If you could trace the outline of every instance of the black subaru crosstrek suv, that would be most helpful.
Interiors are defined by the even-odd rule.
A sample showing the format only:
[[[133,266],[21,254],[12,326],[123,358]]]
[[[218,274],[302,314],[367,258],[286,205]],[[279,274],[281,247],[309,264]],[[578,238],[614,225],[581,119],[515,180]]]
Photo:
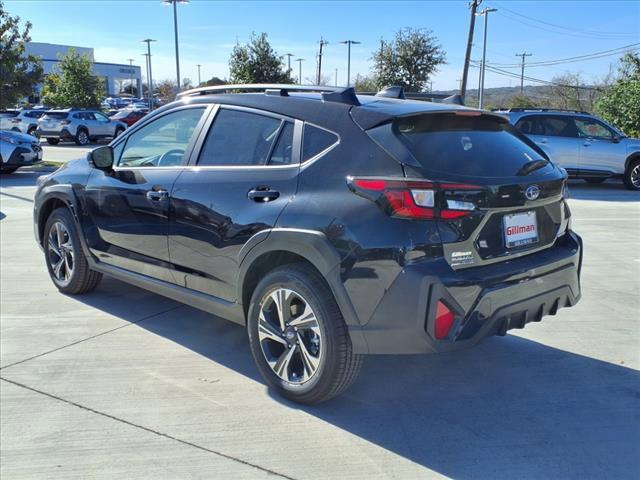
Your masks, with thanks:
[[[490,335],[500,335],[576,303],[580,297],[581,239],[571,229],[569,208],[566,202],[566,172],[550,162],[545,153],[496,114],[455,105],[405,99],[402,90],[393,87],[374,96],[356,95],[353,89],[272,85],[235,85],[186,91],[174,102],[153,112],[111,143],[39,180],[34,209],[35,235],[44,252],[48,272],[60,292],[77,295],[95,289],[103,273],[246,326],[253,358],[267,383],[283,395],[301,403],[317,403],[341,393],[356,379],[365,354],[406,354],[442,352],[470,346]]]

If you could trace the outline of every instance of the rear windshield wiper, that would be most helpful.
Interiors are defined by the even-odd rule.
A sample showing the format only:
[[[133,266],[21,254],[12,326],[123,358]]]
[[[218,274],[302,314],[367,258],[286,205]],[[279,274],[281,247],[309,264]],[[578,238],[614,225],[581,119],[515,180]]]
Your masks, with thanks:
[[[516,174],[518,176],[524,176],[529,174],[534,171],[542,168],[547,165],[549,161],[544,159],[540,159],[529,162],[521,167]]]

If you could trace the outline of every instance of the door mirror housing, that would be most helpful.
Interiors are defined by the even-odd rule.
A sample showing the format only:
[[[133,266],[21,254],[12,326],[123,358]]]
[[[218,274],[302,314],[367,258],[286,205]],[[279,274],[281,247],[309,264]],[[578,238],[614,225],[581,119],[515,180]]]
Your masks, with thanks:
[[[620,135],[614,134],[611,140],[613,144],[614,143],[618,143],[620,142],[622,137]]]
[[[98,169],[105,171],[109,171],[113,168],[113,164],[114,158],[113,150],[110,146],[106,145],[92,150],[88,154],[88,159],[93,166]]]

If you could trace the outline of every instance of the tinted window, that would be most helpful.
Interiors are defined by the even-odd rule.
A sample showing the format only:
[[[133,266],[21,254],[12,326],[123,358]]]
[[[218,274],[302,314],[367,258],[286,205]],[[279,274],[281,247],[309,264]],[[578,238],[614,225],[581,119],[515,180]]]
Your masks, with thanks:
[[[546,162],[540,154],[517,137],[515,131],[511,125],[488,116],[462,116],[450,114],[437,115],[429,114],[398,119],[394,126],[395,131],[404,141],[415,157],[425,168],[429,172],[443,174],[443,178],[450,176],[496,177],[521,175],[525,171],[522,167],[532,161],[541,160]]]
[[[44,117],[47,117],[60,120],[63,119],[67,118],[69,114],[68,112],[47,112]]]
[[[302,153],[303,162],[315,156],[328,148],[337,142],[339,138],[337,135],[328,131],[311,125],[305,125],[303,139],[303,155]]]
[[[611,130],[601,123],[593,119],[585,118],[576,118],[575,122],[580,136],[583,137],[587,137],[604,138],[608,139],[612,138],[614,134]]]
[[[269,160],[269,165],[287,165],[293,163],[293,159],[292,155],[293,149],[293,135],[294,127],[291,122],[285,122],[284,126],[279,136],[278,140]]]
[[[281,120],[275,118],[237,110],[221,109],[216,116],[200,154],[198,165],[213,165],[217,166],[224,165],[232,166],[253,165],[265,165],[273,146],[277,139],[281,124]]]
[[[540,135],[551,136],[577,137],[578,135],[573,118],[568,116],[538,116],[537,121],[538,125],[538,129],[536,134]]]
[[[119,166],[169,166],[181,164],[185,152],[197,125],[205,109],[201,108],[190,108],[177,111],[161,116],[132,134],[128,137],[119,162]]]

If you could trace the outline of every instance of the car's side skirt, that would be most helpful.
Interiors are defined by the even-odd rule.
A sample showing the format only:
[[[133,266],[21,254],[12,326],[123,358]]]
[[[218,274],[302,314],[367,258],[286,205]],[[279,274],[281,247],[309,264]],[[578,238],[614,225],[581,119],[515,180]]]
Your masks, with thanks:
[[[244,312],[240,304],[233,302],[229,302],[222,299],[150,277],[114,266],[99,262],[95,262],[91,268],[106,275],[169,298],[242,325],[245,324]]]

